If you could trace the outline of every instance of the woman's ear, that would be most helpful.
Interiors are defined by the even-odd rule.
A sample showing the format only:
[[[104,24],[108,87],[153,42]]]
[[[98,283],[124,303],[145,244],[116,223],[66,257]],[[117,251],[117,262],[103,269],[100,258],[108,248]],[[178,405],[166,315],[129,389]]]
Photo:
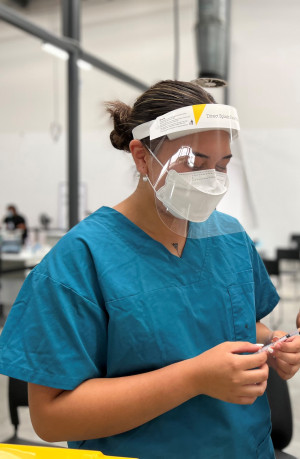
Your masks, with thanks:
[[[136,166],[137,171],[142,175],[148,175],[148,171],[149,157],[150,155],[148,151],[141,141],[136,139],[131,141],[129,145],[132,156]]]

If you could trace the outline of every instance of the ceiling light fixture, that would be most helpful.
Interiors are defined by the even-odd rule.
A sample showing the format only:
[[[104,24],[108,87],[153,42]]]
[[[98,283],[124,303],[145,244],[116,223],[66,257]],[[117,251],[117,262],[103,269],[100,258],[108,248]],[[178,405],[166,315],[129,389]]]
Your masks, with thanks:
[[[42,43],[42,49],[48,53],[65,61],[69,59],[69,54],[65,51],[49,43],[44,42],[46,43]],[[90,70],[94,67],[91,64],[84,60],[78,58],[77,63],[78,67],[83,70]]]
[[[69,54],[65,51],[49,43],[42,43],[42,49],[48,53],[54,55],[54,56],[66,61],[69,57]]]
[[[77,63],[78,67],[82,69],[82,70],[86,70],[88,71],[92,69],[94,67],[91,64],[84,60],[80,59],[76,61],[78,62]]]

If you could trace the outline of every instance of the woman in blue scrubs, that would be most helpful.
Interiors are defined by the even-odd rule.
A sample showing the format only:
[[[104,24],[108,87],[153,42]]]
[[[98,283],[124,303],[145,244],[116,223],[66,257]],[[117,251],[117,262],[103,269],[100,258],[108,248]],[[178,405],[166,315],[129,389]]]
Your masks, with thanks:
[[[270,414],[265,392],[268,376],[268,365],[272,365],[284,379],[291,378],[300,367],[300,337],[295,337],[277,346],[272,355],[257,353],[258,343],[266,343],[286,332],[270,330],[259,321],[272,311],[279,299],[253,244],[237,220],[214,209],[228,188],[227,167],[231,157],[230,147],[239,131],[237,113],[232,107],[216,104],[211,95],[197,84],[178,81],[161,81],[139,97],[132,108],[120,102],[108,104],[108,109],[115,124],[110,138],[114,147],[131,153],[140,177],[136,192],[113,208],[102,207],[67,233],[27,278],[8,318],[0,340],[0,372],[29,382],[29,400],[32,423],[38,434],[47,441],[68,441],[71,448],[99,450],[108,455],[134,457],[142,459],[215,459],[272,459],[274,455],[270,434]]]

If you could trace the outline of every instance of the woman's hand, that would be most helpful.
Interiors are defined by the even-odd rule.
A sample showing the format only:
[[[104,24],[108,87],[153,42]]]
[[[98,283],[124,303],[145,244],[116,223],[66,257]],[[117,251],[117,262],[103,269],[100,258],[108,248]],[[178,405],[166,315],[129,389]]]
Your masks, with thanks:
[[[296,324],[297,328],[300,328],[300,311],[299,311],[296,318]]]
[[[259,349],[258,345],[245,342],[225,342],[213,348],[194,358],[195,362],[199,365],[199,374],[197,383],[202,387],[200,393],[228,402],[239,404],[253,404],[257,397],[263,395],[266,389],[268,376],[268,372],[267,357],[266,353],[254,354]],[[242,353],[250,353],[250,355],[239,355]]]
[[[287,380],[294,376],[300,367],[300,336],[293,336],[285,341],[283,342],[275,343],[278,339],[286,334],[286,332],[277,330],[273,332],[273,338],[274,346],[272,347],[273,351],[268,358],[268,364],[274,368],[282,379]]]

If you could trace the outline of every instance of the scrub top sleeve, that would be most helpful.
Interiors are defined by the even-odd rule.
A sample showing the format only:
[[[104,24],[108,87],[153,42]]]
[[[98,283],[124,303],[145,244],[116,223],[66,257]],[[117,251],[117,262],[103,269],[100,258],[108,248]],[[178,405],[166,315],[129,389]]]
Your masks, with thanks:
[[[38,384],[65,390],[72,390],[85,380],[105,376],[106,370],[107,340],[107,316],[105,310],[98,305],[79,295],[72,289],[44,275],[32,271],[27,278],[15,303],[9,315],[0,338],[0,373],[19,379]]]
[[[269,314],[275,307],[279,303],[280,298],[273,284],[262,260],[252,240],[246,235],[252,261],[253,272],[254,280],[255,296],[256,312],[256,320],[258,321]]]

